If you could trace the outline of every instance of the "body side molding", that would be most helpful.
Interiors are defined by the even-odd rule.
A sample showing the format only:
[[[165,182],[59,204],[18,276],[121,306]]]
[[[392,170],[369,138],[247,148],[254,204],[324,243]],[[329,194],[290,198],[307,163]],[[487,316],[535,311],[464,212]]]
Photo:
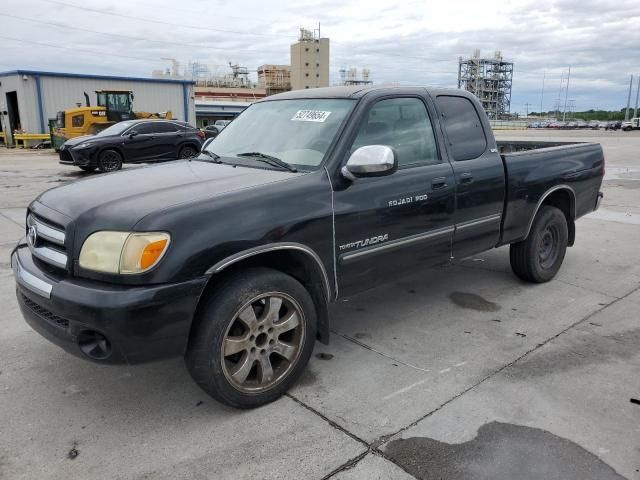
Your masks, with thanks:
[[[433,239],[445,235],[449,235],[455,231],[455,227],[451,225],[422,233],[389,241],[384,243],[348,252],[340,255],[340,260],[343,264],[363,257],[368,255],[375,254],[385,251],[401,248],[419,242]]]

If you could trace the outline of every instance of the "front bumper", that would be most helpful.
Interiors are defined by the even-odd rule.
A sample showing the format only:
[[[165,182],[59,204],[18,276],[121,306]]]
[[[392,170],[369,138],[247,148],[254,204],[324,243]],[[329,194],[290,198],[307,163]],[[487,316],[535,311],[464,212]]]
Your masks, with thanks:
[[[600,206],[603,199],[604,195],[602,192],[598,192],[595,206],[594,211],[598,210]]]
[[[34,261],[28,248],[19,244],[10,256],[16,282],[16,291],[20,308],[26,321],[35,331],[72,354],[101,363],[136,363],[183,354],[187,345],[189,331],[200,296],[208,279],[203,277],[188,282],[138,287],[128,287],[75,278],[56,278],[40,269]],[[96,338],[106,339],[107,355],[93,355],[86,342]]]
[[[66,147],[63,145],[59,152],[59,163],[65,165],[88,166],[96,166],[97,164],[95,157],[96,148],[75,149],[72,147]]]

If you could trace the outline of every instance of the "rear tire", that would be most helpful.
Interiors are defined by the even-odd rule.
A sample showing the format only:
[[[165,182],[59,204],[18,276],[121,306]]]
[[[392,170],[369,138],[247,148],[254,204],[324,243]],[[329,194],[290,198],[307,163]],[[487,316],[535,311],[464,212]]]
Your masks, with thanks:
[[[108,149],[101,152],[99,156],[98,163],[98,169],[104,173],[116,171],[122,168],[123,161],[122,157],[118,151],[112,149]]]
[[[185,362],[190,375],[203,390],[219,402],[238,408],[253,408],[272,402],[284,394],[296,381],[304,369],[312,353],[316,332],[316,309],[309,292],[295,279],[281,272],[264,268],[255,268],[238,272],[228,277],[203,300],[192,328],[185,358]]]
[[[179,152],[179,159],[186,159],[194,157],[198,154],[198,150],[197,150],[192,146],[189,145],[182,147]]]
[[[542,283],[547,282],[554,278],[561,266],[565,255],[568,243],[568,227],[566,217],[560,209],[552,206],[543,206],[536,215],[528,237],[522,241],[510,245],[510,260],[512,271],[522,280],[535,283]]]

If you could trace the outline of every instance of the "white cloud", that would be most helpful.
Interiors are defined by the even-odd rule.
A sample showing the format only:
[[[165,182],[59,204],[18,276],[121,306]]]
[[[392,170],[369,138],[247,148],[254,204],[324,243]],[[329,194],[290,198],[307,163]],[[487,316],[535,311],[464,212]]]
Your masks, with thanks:
[[[262,63],[289,63],[289,43],[295,40],[299,26],[311,26],[320,20],[323,35],[332,38],[332,80],[338,81],[338,69],[344,66],[369,67],[376,82],[402,82],[454,87],[457,80],[457,57],[471,55],[477,47],[487,54],[500,49],[505,57],[515,62],[512,111],[522,111],[526,102],[539,106],[543,72],[546,71],[545,109],[551,107],[558,94],[562,72],[572,64],[570,98],[575,98],[577,108],[620,108],[625,104],[629,73],[640,73],[640,4],[635,0],[620,0],[607,4],[598,0],[496,0],[443,2],[412,0],[393,3],[379,0],[313,0],[300,5],[282,1],[264,2],[255,0],[207,2],[188,0],[178,3],[166,0],[114,1],[107,6],[103,0],[5,0],[2,14],[18,15],[26,20],[0,15],[0,40],[3,44],[0,70],[19,68],[113,74],[149,75],[151,70],[168,66],[162,58],[176,58],[183,62],[196,61],[208,64],[213,71],[224,72],[229,61],[254,69]],[[66,2],[83,8],[68,7]]]

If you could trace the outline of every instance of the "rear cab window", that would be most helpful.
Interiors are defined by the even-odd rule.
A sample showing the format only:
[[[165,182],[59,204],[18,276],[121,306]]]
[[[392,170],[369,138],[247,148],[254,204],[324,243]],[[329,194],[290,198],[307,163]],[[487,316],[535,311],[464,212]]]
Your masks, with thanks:
[[[436,103],[441,114],[442,124],[446,133],[449,150],[454,161],[464,161],[480,157],[487,149],[487,140],[481,119],[473,103],[468,98],[457,96],[444,95],[436,97]]]

